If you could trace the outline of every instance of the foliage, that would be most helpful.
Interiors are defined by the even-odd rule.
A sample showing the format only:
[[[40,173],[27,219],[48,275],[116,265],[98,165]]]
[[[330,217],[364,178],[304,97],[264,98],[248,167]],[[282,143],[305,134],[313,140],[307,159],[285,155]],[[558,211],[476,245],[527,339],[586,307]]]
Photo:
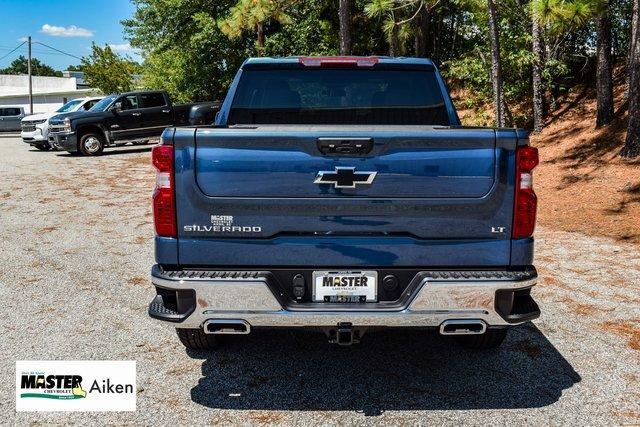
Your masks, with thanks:
[[[310,1],[308,2],[296,2],[287,10],[290,20],[279,25],[275,23],[267,28],[268,32],[265,40],[264,53],[268,56],[318,55],[337,55],[339,51],[338,24],[331,14],[337,14],[337,4],[334,10],[330,8],[332,1]]]
[[[266,23],[273,20],[282,24],[288,24],[292,22],[290,16],[285,12],[285,8],[292,2],[281,0],[240,0],[237,4],[232,7],[228,16],[219,21],[219,26],[222,32],[231,38],[237,39],[247,30],[253,30],[261,27]]]
[[[98,89],[106,94],[130,91],[134,89],[134,75],[140,71],[139,66],[136,62],[118,55],[107,45],[100,47],[94,43],[92,46],[92,54],[82,59],[81,66],[85,74],[85,80],[87,84]]]
[[[339,53],[338,0],[159,0],[134,0],[136,11],[132,18],[123,22],[127,36],[133,46],[140,49],[145,60],[142,83],[147,87],[164,88],[179,100],[221,99],[242,61],[248,56],[334,55]],[[387,55],[391,44],[397,44],[396,55],[415,55],[415,38],[420,37],[420,18],[424,18],[427,55],[438,64],[449,82],[467,88],[480,104],[488,101],[491,95],[490,66],[486,4],[485,0],[354,0],[352,12],[352,52],[357,55]],[[532,13],[541,19],[545,51],[542,76],[545,89],[555,98],[565,88],[593,72],[595,49],[595,31],[593,20],[600,13],[603,0],[495,0],[498,9],[505,98],[510,106],[531,98],[531,72],[533,61],[531,34]],[[624,59],[628,50],[631,7],[631,0],[616,0],[611,3],[613,17],[614,55]],[[259,31],[264,40],[262,47],[257,45]]]
[[[531,4],[532,13],[536,15],[544,25],[545,24],[550,35],[559,35],[580,27],[584,25],[597,14],[601,7],[602,3],[598,0],[534,0]]]
[[[230,39],[222,33],[218,25],[218,20],[223,18],[234,4],[232,0],[212,2],[208,0],[134,0],[136,11],[131,19],[123,21],[126,33],[132,45],[141,50],[144,62],[142,83],[145,87],[165,89],[178,100],[205,100],[222,98],[236,71],[244,59],[252,54],[253,42],[249,36],[242,36],[236,39]]]
[[[397,50],[396,54],[404,54],[407,50],[407,43],[416,32],[412,25],[416,23],[418,17],[421,12],[427,12],[438,3],[438,0],[370,0],[364,10],[368,17],[382,19],[382,26],[388,42],[390,46],[395,46],[390,50]]]
[[[28,74],[28,59],[22,55],[11,62],[10,66],[4,69],[0,69],[0,74],[9,74],[13,75]],[[38,58],[32,58],[32,75],[39,76],[62,77],[62,73],[53,69],[52,67],[43,63]]]

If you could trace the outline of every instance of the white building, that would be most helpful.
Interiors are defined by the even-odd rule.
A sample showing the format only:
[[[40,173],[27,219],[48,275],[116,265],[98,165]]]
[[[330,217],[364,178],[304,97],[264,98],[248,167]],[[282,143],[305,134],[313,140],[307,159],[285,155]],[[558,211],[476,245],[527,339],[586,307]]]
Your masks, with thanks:
[[[77,77],[55,77],[33,76],[32,81],[33,103],[33,114],[54,111],[69,100],[99,94],[98,90],[87,87],[83,85],[84,81],[79,84]],[[29,113],[28,79],[27,75],[0,75],[0,105],[23,106],[26,112]]]

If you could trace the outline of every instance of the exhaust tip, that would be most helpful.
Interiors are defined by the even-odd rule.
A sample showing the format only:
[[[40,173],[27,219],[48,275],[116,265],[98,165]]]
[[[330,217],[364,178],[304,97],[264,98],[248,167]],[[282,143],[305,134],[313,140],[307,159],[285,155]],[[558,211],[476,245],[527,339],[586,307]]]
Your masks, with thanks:
[[[211,319],[204,322],[203,327],[205,333],[210,334],[249,334],[251,331],[251,326],[247,321],[239,319]]]
[[[467,319],[461,320],[449,320],[445,321],[440,325],[440,329],[439,331],[441,335],[468,335],[481,334],[485,333],[487,326],[485,322],[481,320]]]

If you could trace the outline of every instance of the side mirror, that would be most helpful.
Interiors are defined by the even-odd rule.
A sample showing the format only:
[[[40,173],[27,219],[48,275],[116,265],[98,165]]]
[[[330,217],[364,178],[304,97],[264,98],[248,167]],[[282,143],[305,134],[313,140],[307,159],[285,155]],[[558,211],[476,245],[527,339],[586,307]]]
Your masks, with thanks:
[[[122,111],[122,102],[120,101],[113,103],[112,111],[117,112],[118,112]]]

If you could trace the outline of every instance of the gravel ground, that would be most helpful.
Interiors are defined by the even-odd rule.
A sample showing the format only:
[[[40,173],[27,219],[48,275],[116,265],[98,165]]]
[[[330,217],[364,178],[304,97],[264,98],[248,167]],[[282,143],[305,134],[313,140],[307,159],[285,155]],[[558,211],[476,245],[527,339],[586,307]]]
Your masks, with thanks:
[[[365,336],[362,344],[348,348],[329,346],[320,333],[263,332],[230,342],[215,353],[185,351],[171,329],[147,318],[146,308],[154,293],[146,277],[153,260],[150,196],[154,178],[148,147],[113,150],[98,158],[69,157],[66,153],[39,152],[12,138],[1,138],[0,195],[0,304],[3,308],[0,323],[0,392],[0,420],[17,424],[47,423],[184,424],[388,424],[547,424],[613,425],[640,424],[640,254],[637,246],[603,238],[543,229],[538,230],[536,262],[542,277],[534,292],[544,312],[540,319],[513,329],[501,349],[483,353],[468,352],[432,334],[377,332]],[[14,394],[15,359],[114,359],[137,360],[139,393],[136,413],[15,413]]]

